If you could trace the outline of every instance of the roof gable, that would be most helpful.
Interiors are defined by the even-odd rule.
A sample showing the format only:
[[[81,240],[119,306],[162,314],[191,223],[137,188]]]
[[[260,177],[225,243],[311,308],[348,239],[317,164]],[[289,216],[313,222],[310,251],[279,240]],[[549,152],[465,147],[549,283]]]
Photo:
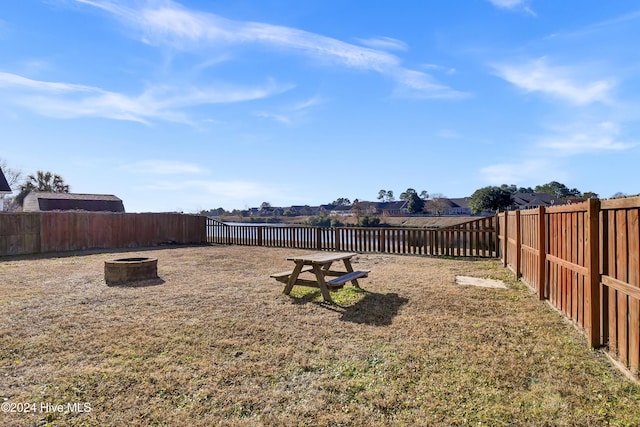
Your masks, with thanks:
[[[562,201],[555,196],[547,193],[517,193],[513,195],[513,204],[520,207],[529,207],[546,206],[550,206],[558,204],[563,204]]]
[[[384,202],[379,202],[378,204],[378,208],[384,210],[398,210],[402,209],[406,207],[407,201],[401,200],[402,201]]]
[[[0,168],[0,194],[10,194],[12,191],[4,174]]]

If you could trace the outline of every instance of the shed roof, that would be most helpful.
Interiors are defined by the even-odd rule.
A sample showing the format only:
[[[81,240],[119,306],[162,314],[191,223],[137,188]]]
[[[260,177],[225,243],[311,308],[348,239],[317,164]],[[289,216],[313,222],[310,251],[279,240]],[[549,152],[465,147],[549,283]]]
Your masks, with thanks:
[[[114,201],[121,201],[121,199],[114,195],[96,194],[67,193],[57,192],[39,192],[35,191],[30,193],[41,199],[53,199],[76,200],[91,200]]]
[[[92,194],[64,193],[50,192],[30,192],[25,199],[23,210],[28,211],[74,210],[96,211],[125,212],[122,200],[114,195]]]

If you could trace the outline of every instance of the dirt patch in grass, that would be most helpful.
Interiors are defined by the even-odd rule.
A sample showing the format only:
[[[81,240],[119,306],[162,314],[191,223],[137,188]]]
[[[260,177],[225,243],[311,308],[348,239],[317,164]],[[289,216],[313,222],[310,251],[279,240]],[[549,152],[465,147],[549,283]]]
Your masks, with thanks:
[[[291,296],[282,295],[283,286],[268,274],[292,268],[286,257],[301,250],[212,246],[107,254],[82,254],[64,257],[3,259],[0,263],[0,395],[3,409],[31,403],[30,413],[0,412],[0,425],[88,425],[255,426],[522,425],[636,425],[640,416],[640,388],[615,369],[601,352],[587,349],[583,336],[493,261],[467,261],[371,254],[358,255],[353,267],[371,270],[369,278],[360,280],[362,291],[348,286],[332,295],[338,304],[327,305],[315,289],[295,288]],[[103,275],[104,261],[129,256],[157,257],[160,280],[141,286],[106,287]],[[456,285],[456,275],[504,279],[510,287],[505,290]],[[51,410],[62,404],[66,414]]]

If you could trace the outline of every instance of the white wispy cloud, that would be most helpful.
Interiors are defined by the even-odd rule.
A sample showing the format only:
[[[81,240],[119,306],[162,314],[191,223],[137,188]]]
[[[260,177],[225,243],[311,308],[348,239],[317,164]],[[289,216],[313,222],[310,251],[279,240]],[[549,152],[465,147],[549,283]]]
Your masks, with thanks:
[[[276,112],[272,111],[257,111],[252,114],[257,117],[273,120],[286,125],[291,125],[299,122],[305,118],[308,114],[309,110],[312,110],[312,108],[325,102],[324,98],[317,96],[316,96],[297,102],[291,105],[280,107]]]
[[[547,59],[543,57],[532,61],[498,65],[493,66],[497,75],[512,84],[528,92],[538,92],[579,105],[585,105],[597,102],[606,103],[611,103],[611,92],[616,84],[613,78],[586,81],[580,78],[580,70],[576,67],[549,65]]]
[[[618,29],[626,25],[636,25],[634,21],[640,20],[640,11],[634,11],[613,18],[587,25],[578,29],[567,30],[553,33],[546,37],[547,39],[570,38],[584,37],[608,31],[614,28]]]
[[[31,79],[18,75],[4,72],[0,72],[0,88],[22,88],[51,93],[88,92],[98,93],[102,90],[93,87],[82,85],[65,83],[40,81]]]
[[[376,37],[364,39],[358,37],[357,41],[363,45],[375,49],[385,50],[400,51],[406,51],[408,47],[405,42],[394,38],[380,36],[382,37]]]
[[[422,64],[421,68],[443,72],[450,75],[454,74],[458,71],[456,69],[451,67],[447,67],[435,64]]]
[[[459,98],[465,94],[433,81],[432,77],[425,73],[403,67],[400,58],[381,49],[381,44],[386,49],[392,48],[396,50],[404,46],[402,42],[389,38],[366,39],[370,45],[376,45],[376,48],[359,46],[326,36],[294,28],[257,22],[231,20],[215,14],[190,10],[170,0],[149,3],[137,8],[128,7],[128,3],[103,0],[76,0],[77,2],[94,6],[110,13],[140,33],[141,40],[152,45],[167,46],[177,49],[188,50],[199,50],[205,48],[230,48],[235,46],[253,44],[275,47],[318,60],[323,63],[332,63],[345,67],[377,72],[391,78],[398,84],[419,94],[423,98]],[[404,94],[405,90],[397,93]]]
[[[490,3],[497,7],[502,9],[513,10],[521,10],[533,16],[537,15],[529,5],[529,0],[489,0]]]
[[[253,114],[257,117],[267,119],[271,119],[283,124],[289,125],[292,124],[293,120],[292,118],[283,114],[269,113],[271,112],[262,111],[258,111]]]
[[[620,127],[617,123],[609,122],[600,122],[598,123],[580,123],[556,128],[550,135],[542,136],[539,140],[537,145],[542,148],[550,150],[560,155],[573,155],[587,153],[609,151],[621,151],[631,149],[639,144],[635,142],[623,141],[619,140],[621,132]]]
[[[401,84],[395,89],[395,94],[400,96],[418,98],[429,98],[434,99],[438,98],[445,99],[457,99],[468,98],[472,94],[453,90],[447,86],[439,84],[429,75],[418,71],[407,69],[402,69],[395,72],[395,77]]]
[[[453,130],[449,129],[440,129],[440,130],[436,132],[436,136],[446,139],[454,139],[460,137],[459,133]]]
[[[502,8],[511,9],[519,6],[525,3],[524,0],[489,0],[490,4],[491,3],[495,6]]]
[[[199,105],[233,103],[265,98],[289,90],[291,85],[279,85],[272,81],[258,87],[238,87],[226,85],[203,87],[158,85],[150,86],[139,95],[135,96],[109,91],[96,87],[77,84],[36,80],[10,73],[0,72],[0,93],[5,92],[4,102],[12,103],[45,116],[60,118],[96,117],[145,123],[161,120],[184,123],[190,123],[190,119],[182,112],[183,108]]]
[[[297,103],[293,105],[292,109],[295,111],[302,111],[313,107],[321,104],[325,102],[324,98],[317,96],[315,96]]]
[[[196,164],[192,163],[177,161],[150,159],[152,160],[143,160],[131,164],[125,165],[125,168],[139,173],[159,175],[174,174],[199,174],[207,172],[207,170]]]

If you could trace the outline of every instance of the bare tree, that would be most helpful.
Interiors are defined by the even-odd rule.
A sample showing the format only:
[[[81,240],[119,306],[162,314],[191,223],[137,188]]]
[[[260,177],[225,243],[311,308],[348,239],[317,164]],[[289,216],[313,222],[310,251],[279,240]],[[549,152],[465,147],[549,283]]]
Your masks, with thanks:
[[[442,215],[446,210],[449,207],[448,200],[444,195],[439,193],[431,194],[431,201],[430,205],[432,209],[432,213],[438,216]]]
[[[8,162],[4,159],[0,158],[0,168],[8,182],[8,183],[12,190],[17,190],[21,182],[23,174],[20,170],[8,167]]]
[[[8,162],[4,159],[0,158],[0,167],[12,191],[18,190],[23,180],[23,174],[21,170],[12,168],[8,166]],[[19,206],[16,202],[16,197],[8,196],[2,196],[2,203],[0,203],[1,208],[0,210],[11,211],[15,211],[19,210]]]

